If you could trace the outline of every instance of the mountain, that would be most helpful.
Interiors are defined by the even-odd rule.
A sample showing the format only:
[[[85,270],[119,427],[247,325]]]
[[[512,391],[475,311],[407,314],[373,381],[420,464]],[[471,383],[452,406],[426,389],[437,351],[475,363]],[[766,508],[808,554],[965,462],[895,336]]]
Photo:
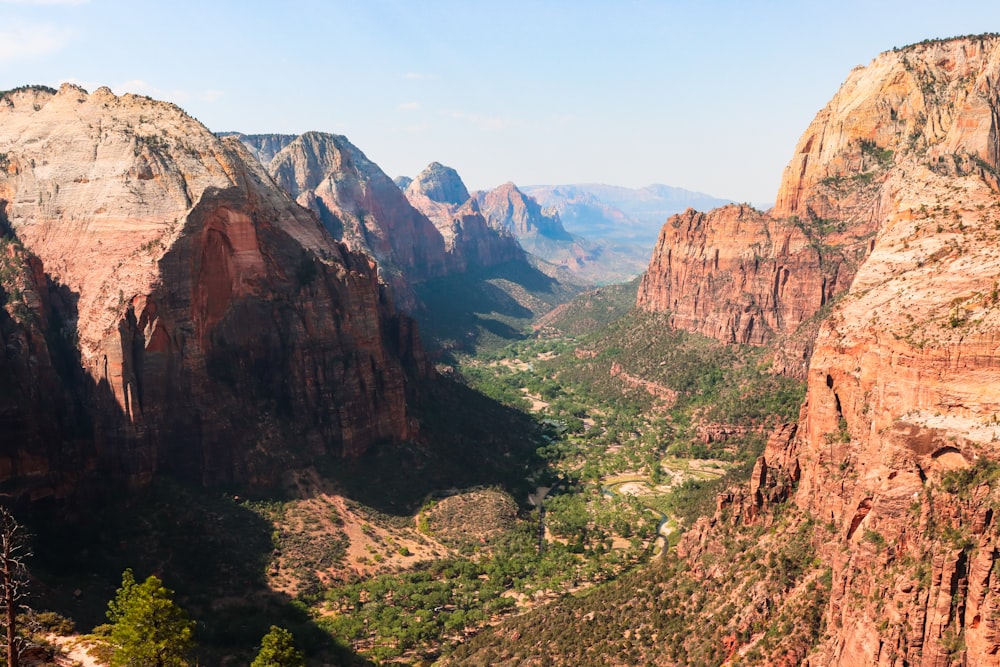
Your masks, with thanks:
[[[404,440],[417,434],[406,403],[419,380],[431,375],[411,321],[396,312],[379,285],[373,261],[334,241],[314,216],[280,190],[238,140],[218,138],[176,106],[133,95],[116,96],[106,87],[90,93],[68,83],[57,91],[33,86],[9,92],[0,97],[0,223],[4,236],[0,328],[6,340],[0,370],[3,395],[17,398],[0,410],[4,431],[0,453],[0,475],[5,493],[22,498],[64,498],[84,489],[99,493],[110,478],[141,486],[160,471],[201,483],[271,484],[285,466],[323,456],[358,456],[377,443]]]
[[[787,331],[829,302],[815,339],[807,376],[808,392],[798,425],[773,438],[755,472],[751,504],[786,495],[802,515],[818,521],[811,529],[821,562],[832,565],[831,601],[824,614],[829,637],[813,648],[812,664],[949,664],[959,657],[966,664],[993,664],[1000,645],[996,609],[1000,602],[991,571],[997,553],[993,503],[998,494],[994,419],[1000,407],[999,373],[993,359],[1000,322],[996,293],[1000,220],[1000,160],[995,119],[1000,111],[1000,36],[983,36],[925,43],[882,54],[866,67],[856,69],[805,132],[785,173],[771,215],[733,209],[672,219],[665,227],[654,262],[669,279],[653,278],[640,289],[640,302],[650,305],[657,284],[677,291],[661,307],[676,308],[675,325],[702,330],[706,322],[736,321],[740,312],[760,316],[771,331]],[[712,290],[695,305],[692,293],[712,286]],[[734,303],[737,287],[750,296]]]
[[[512,183],[508,182],[490,191],[475,193],[481,209],[488,212],[488,216],[493,223],[508,229],[519,238],[543,236],[554,241],[572,241],[573,237],[565,230],[557,213],[542,208],[533,198],[527,196]]]
[[[569,299],[584,287],[568,271],[525,253],[512,231],[484,217],[476,198],[470,195],[460,176],[454,169],[434,162],[409,182],[404,194],[412,205],[431,220],[443,236],[450,269],[449,274],[420,284],[415,289],[425,308],[418,313],[421,328],[445,350],[458,349],[468,351],[525,337],[534,319]]]
[[[774,209],[767,215],[744,205],[675,216],[664,227],[639,303],[670,312],[675,326],[732,340],[780,345],[789,331],[815,326],[807,361],[807,395],[797,421],[773,430],[747,484],[717,496],[715,516],[702,519],[682,537],[675,553],[585,598],[564,600],[476,639],[461,654],[461,664],[519,664],[517,656],[544,654],[548,665],[597,664],[593,656],[623,656],[612,664],[897,665],[996,665],[1000,646],[1000,582],[997,577],[998,544],[1000,371],[995,358],[1000,335],[999,256],[1000,227],[1000,34],[928,41],[881,54],[866,67],[857,68],[805,131],[783,176]]]
[[[1000,305],[996,290],[1000,261],[995,250],[1000,237],[1000,158],[997,118],[1000,113],[1000,35],[924,43],[882,55],[854,73],[806,131],[783,178],[776,208],[790,216],[813,210],[826,218],[865,208],[878,227],[866,261],[819,331],[808,376],[808,395],[795,438],[773,455],[779,475],[798,467],[794,504],[835,526],[835,539],[821,552],[833,565],[833,587],[828,619],[832,637],[817,652],[838,664],[873,663],[890,652],[911,663],[946,664],[957,657],[969,665],[993,663],[1000,644],[999,601],[993,567],[998,555],[994,503],[999,494],[995,420],[1000,406],[995,349],[1000,333]]]
[[[448,270],[443,238],[432,223],[410,205],[391,179],[343,136],[314,132],[276,140],[273,135],[234,135],[256,155],[268,159],[262,163],[277,184],[303,206],[314,212],[332,236],[357,252],[365,253],[377,260],[380,277],[388,283],[399,306],[411,311],[419,307],[413,292],[413,285],[432,277],[443,275]]]
[[[405,195],[412,205],[430,219],[442,234],[453,271],[460,273],[468,270],[470,266],[487,267],[514,261],[524,261],[524,253],[516,239],[508,230],[491,226],[482,214],[476,201],[472,199],[462,179],[454,169],[435,162],[429,165],[415,177],[405,190]]]
[[[730,202],[701,193],[663,185],[652,185],[637,189],[598,184],[570,184],[566,185],[542,185],[525,187],[524,191],[539,202],[541,206],[557,211],[563,223],[570,232],[594,240],[604,240],[637,245],[649,251],[655,242],[660,228],[669,216],[690,208],[708,210]]]
[[[508,230],[515,235],[523,248],[546,261],[566,269],[579,279],[592,283],[620,282],[632,279],[643,270],[647,257],[630,247],[617,246],[608,242],[596,242],[569,234],[563,226],[558,213],[550,209],[544,209],[531,197],[525,194],[512,183],[506,183],[491,191],[477,192],[474,196],[480,208],[492,226]]]

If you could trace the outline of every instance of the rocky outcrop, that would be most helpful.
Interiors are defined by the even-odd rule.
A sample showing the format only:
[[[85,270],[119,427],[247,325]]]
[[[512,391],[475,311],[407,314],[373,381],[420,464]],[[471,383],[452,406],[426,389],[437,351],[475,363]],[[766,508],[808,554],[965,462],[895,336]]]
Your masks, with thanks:
[[[564,229],[557,212],[550,210],[545,210],[532,198],[524,194],[513,183],[508,182],[492,190],[474,194],[481,210],[493,226],[508,229],[524,243],[524,238],[540,236],[553,240],[572,241],[570,234]]]
[[[645,269],[648,254],[638,252],[635,248],[616,246],[608,242],[598,242],[572,235],[564,229],[558,213],[553,209],[544,209],[531,197],[525,194],[512,183],[506,183],[491,191],[478,192],[473,195],[482,212],[492,227],[510,231],[526,251],[570,273],[578,280],[592,283],[621,282],[634,278]]]
[[[699,332],[727,341],[762,344],[791,333],[849,287],[860,264],[876,245],[876,237],[892,220],[900,204],[898,197],[909,157],[921,152],[923,167],[953,174],[975,172],[986,182],[996,183],[997,140],[991,105],[995,102],[994,84],[984,72],[989,66],[988,41],[972,41],[939,63],[926,62],[918,48],[892,52],[855,71],[827,107],[819,113],[799,143],[782,180],[775,207],[766,214],[733,205],[704,214],[691,211],[673,217],[664,225],[637,300],[639,308],[672,314],[673,326]],[[808,359],[809,346],[799,341],[802,358]],[[922,176],[910,171],[909,178]]]
[[[524,252],[515,237],[505,228],[491,226],[480,210],[478,203],[470,196],[466,187],[455,170],[435,162],[429,165],[406,187],[405,194],[410,203],[430,220],[441,233],[448,257],[448,264],[450,273],[463,273],[474,267],[487,267],[525,259]]]
[[[808,373],[808,394],[795,437],[765,464],[763,479],[797,479],[792,501],[832,533],[819,553],[833,568],[831,600],[827,613],[828,638],[808,660],[809,665],[1000,665],[1000,581],[996,576],[1000,537],[995,512],[1000,495],[1000,427],[996,424],[1000,408],[1000,300],[998,296],[1000,201],[997,120],[1000,115],[1000,36],[929,42],[880,55],[869,67],[856,70],[806,133],[785,175],[773,216],[844,216],[853,221],[862,210],[877,227],[851,285],[821,324]]]
[[[411,206],[394,182],[345,137],[311,131],[291,140],[265,165],[275,181],[299,203],[314,212],[332,235],[354,251],[367,253],[377,260],[381,275],[391,287],[398,303],[410,311],[417,306],[412,285],[446,273],[445,245],[441,235],[425,216]]]
[[[780,220],[745,205],[730,205],[706,214],[691,210],[672,217],[663,228],[647,272],[640,285],[637,301],[639,307],[656,312],[670,312],[673,327],[701,333],[727,342],[760,345],[770,342],[776,334],[792,332],[846,287],[866,248],[856,243],[848,250],[830,245],[830,236],[817,233],[817,223],[807,224],[797,220]]]
[[[796,348],[784,364],[786,371],[802,375],[810,353],[810,336],[795,337],[793,332],[849,287],[858,268],[875,245],[875,237],[893,211],[890,175],[897,172],[902,153],[941,141],[941,124],[955,110],[927,109],[928,100],[910,93],[934,82],[933,74],[912,74],[902,65],[889,76],[886,63],[880,60],[868,68],[856,70],[840,92],[816,118],[800,142],[782,180],[775,207],[765,214],[742,206],[729,206],[704,214],[690,211],[670,218],[662,230],[636,304],[642,309],[672,313],[674,326],[700,332],[723,340],[761,345],[787,336],[785,347]],[[943,150],[958,150],[957,138],[940,145]]]
[[[414,193],[419,193],[434,202],[454,207],[464,205],[470,198],[470,194],[456,170],[436,162],[432,162],[407,185],[407,190],[413,189]]]
[[[63,386],[74,373],[80,378],[67,392],[79,396],[89,426],[78,441],[54,440],[50,432],[21,417],[23,438],[0,449],[0,473],[6,493],[37,496],[69,494],[65,480],[95,471],[140,484],[162,470],[201,482],[272,483],[282,464],[303,463],[318,455],[356,456],[379,441],[411,438],[416,428],[405,403],[415,380],[429,373],[411,322],[397,314],[378,282],[373,261],[335,242],[312,215],[281,191],[237,139],[220,140],[177,107],[131,95],[117,97],[104,87],[91,94],[67,84],[57,92],[27,88],[0,99],[0,210],[33,275],[33,287],[19,292],[37,295],[37,324],[12,323],[9,281],[4,331],[9,357],[0,381],[25,383],[23,347],[40,349],[43,338],[54,360],[52,341],[70,341],[57,366]],[[21,415],[46,408],[30,401]],[[44,353],[28,363],[47,366]]]

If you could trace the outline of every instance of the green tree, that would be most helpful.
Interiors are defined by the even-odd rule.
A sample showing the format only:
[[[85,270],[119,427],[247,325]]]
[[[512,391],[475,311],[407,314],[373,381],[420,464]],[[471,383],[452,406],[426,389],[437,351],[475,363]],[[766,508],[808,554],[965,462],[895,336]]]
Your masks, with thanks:
[[[107,616],[112,625],[110,637],[114,651],[111,664],[116,667],[186,667],[189,663],[186,657],[192,646],[193,624],[182,609],[173,602],[173,591],[165,587],[157,577],[151,575],[141,584],[137,583],[131,570],[127,569],[123,574],[121,587],[117,591],[115,599],[109,602]]]
[[[260,651],[250,667],[304,667],[305,663],[302,652],[296,649],[292,634],[286,629],[272,625],[268,633],[262,638]]]

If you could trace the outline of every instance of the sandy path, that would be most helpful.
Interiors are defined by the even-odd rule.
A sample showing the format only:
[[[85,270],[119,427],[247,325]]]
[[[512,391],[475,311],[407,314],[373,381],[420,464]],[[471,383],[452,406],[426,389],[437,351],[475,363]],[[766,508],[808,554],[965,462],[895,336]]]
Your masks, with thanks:
[[[56,664],[62,667],[71,667],[78,665],[85,667],[106,667],[106,663],[99,661],[88,653],[88,649],[93,646],[92,642],[86,640],[79,635],[64,636],[48,635],[46,639],[61,648],[64,654],[56,657]]]

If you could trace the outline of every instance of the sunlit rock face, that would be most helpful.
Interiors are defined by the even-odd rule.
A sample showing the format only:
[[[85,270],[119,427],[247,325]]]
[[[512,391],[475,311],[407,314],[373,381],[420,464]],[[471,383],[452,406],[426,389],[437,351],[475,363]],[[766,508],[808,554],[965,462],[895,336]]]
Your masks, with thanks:
[[[0,467],[12,488],[61,495],[69,461],[79,470],[104,471],[141,484],[160,469],[202,481],[270,483],[281,470],[274,462],[304,461],[321,454],[356,455],[380,441],[407,438],[415,432],[404,401],[411,381],[428,373],[412,324],[396,313],[378,281],[374,262],[336,242],[314,216],[283,192],[237,139],[219,139],[176,106],[131,95],[117,97],[104,87],[92,93],[65,84],[59,91],[31,88],[8,94],[0,102],[0,204],[6,229],[19,241],[33,269],[39,332],[31,344],[53,346],[53,326],[63,341],[63,380],[77,383],[71,392],[88,418],[79,439],[66,439],[38,455],[39,438],[3,444]]]
[[[278,142],[272,135],[236,135],[262,162],[277,184],[303,206],[313,211],[331,234],[354,251],[368,254],[376,260],[383,280],[391,286],[394,299],[399,307],[410,310],[417,306],[413,285],[445,274],[447,270],[444,240],[435,226],[409,203],[397,185],[375,164],[343,136],[316,132],[310,132]]]
[[[816,539],[822,560],[833,567],[832,599],[826,613],[829,636],[807,661],[815,665],[1000,665],[1000,584],[996,572],[1000,395],[1000,209],[1000,136],[1000,37],[986,36],[925,43],[884,54],[854,72],[805,133],[787,170],[774,209],[767,215],[743,211],[715,212],[701,219],[712,231],[699,234],[697,222],[673,221],[658,259],[666,300],[648,288],[645,301],[673,311],[679,326],[714,322],[714,331],[728,327],[737,304],[728,305],[717,285],[744,277],[720,251],[717,271],[708,247],[722,244],[722,229],[792,249],[796,234],[775,234],[775,226],[810,220],[835,230],[818,241],[854,252],[848,280],[840,273],[836,298],[819,327],[807,375],[808,395],[795,433],[772,441],[759,464],[757,488],[768,488],[768,478],[797,481],[797,487],[783,486],[784,493],[816,520]],[[777,267],[783,263],[771,252],[775,290],[770,302],[751,286],[753,306],[743,312],[785,306]],[[691,293],[675,294],[681,284],[698,286],[714,305],[693,309]],[[833,295],[816,292],[816,309]],[[797,280],[792,270],[782,290]]]
[[[431,164],[415,177],[405,190],[406,198],[433,223],[443,237],[448,258],[449,272],[461,273],[476,267],[488,267],[512,261],[524,259],[524,253],[513,234],[505,228],[491,226],[480,210],[478,202],[470,196],[468,190],[455,170],[435,162]]]

